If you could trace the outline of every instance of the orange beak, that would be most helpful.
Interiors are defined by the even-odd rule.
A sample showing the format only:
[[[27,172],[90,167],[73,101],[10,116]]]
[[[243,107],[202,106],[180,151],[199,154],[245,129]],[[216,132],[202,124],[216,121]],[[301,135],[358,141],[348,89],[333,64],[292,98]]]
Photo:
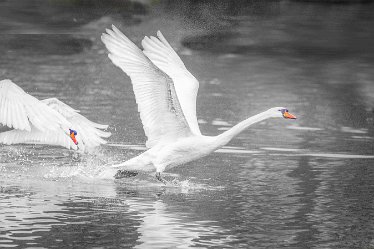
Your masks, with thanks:
[[[70,135],[71,138],[76,145],[78,144],[77,140],[76,140],[74,132],[71,132]]]
[[[284,118],[289,119],[297,119],[295,118],[297,117],[292,114],[288,112],[284,112],[283,115]]]

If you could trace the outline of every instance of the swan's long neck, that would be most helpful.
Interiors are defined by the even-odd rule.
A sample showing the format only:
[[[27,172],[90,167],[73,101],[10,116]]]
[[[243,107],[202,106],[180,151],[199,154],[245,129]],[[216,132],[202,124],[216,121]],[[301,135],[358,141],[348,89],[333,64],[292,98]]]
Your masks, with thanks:
[[[249,118],[241,122],[234,126],[230,129],[221,134],[216,137],[216,142],[217,148],[221,147],[225,145],[233,138],[250,126],[254,124],[269,118],[271,117],[268,111],[267,111],[260,113]]]

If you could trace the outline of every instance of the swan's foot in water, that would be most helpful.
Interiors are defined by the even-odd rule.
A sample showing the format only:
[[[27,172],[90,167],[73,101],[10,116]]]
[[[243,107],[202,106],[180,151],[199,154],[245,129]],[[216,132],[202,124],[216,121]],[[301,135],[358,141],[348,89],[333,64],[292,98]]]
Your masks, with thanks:
[[[114,176],[115,179],[119,179],[124,178],[134,177],[138,175],[138,172],[134,171],[122,170],[118,170],[116,174]]]
[[[162,177],[160,172],[156,172],[156,179],[160,181],[166,185],[169,183],[164,179]]]

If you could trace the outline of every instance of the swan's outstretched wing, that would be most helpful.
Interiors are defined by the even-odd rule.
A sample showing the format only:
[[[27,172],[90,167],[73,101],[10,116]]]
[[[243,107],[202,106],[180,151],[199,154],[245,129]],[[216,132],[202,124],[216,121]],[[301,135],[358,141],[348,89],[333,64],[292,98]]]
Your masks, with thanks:
[[[107,33],[104,33],[101,38],[110,53],[109,57],[115,65],[121,68],[131,79],[143,126],[146,135],[148,139],[146,145],[149,148],[155,145],[157,142],[167,140],[174,140],[180,137],[190,135],[191,131],[185,118],[179,103],[177,95],[175,91],[174,84],[170,77],[159,69],[146,57],[142,51],[121,32],[115,26],[111,26],[113,30],[106,29]]]
[[[72,149],[76,150],[79,148],[74,143],[70,137],[61,129],[53,131],[49,130],[41,131],[32,126],[31,131],[21,130],[12,130],[0,133],[0,143],[9,145],[14,144],[41,144],[61,146],[68,149]]]
[[[102,138],[107,138],[112,134],[109,132],[103,131],[100,129],[107,129],[109,125],[104,125],[93,122],[89,120],[80,114],[79,115],[79,111],[72,108],[66,104],[56,98],[50,98],[41,101],[51,108],[58,112],[68,120],[71,124],[71,129],[77,131],[76,139],[78,140],[78,148],[87,147],[94,147],[98,146],[102,144],[106,144],[106,141]]]
[[[31,131],[32,126],[41,131],[51,130],[55,131],[61,128],[61,126],[70,126],[69,122],[58,113],[53,110],[44,103],[40,101],[36,98],[26,93],[18,86],[10,80],[2,80],[0,83],[0,123],[14,129],[20,130]],[[69,133],[68,129],[65,133]]]
[[[157,38],[152,36],[150,38],[146,37],[142,40],[143,52],[157,67],[170,76],[174,83],[177,95],[183,112],[192,132],[195,134],[201,134],[196,117],[196,98],[199,86],[199,83],[195,77],[188,71],[180,58],[159,30],[157,33]]]

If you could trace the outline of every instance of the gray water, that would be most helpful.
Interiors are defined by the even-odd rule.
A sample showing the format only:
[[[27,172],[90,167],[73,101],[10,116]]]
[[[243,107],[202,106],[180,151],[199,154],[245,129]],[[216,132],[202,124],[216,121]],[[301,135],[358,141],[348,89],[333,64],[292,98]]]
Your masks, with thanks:
[[[373,40],[374,8],[373,4],[325,4],[290,1],[258,2],[236,4],[205,1],[201,3],[165,1],[142,4],[113,1],[102,2],[52,1],[0,1],[0,78],[10,78],[28,92],[41,99],[55,96],[96,122],[109,124],[112,135],[108,144],[89,155],[80,155],[59,147],[23,145],[0,147],[0,247],[27,248],[331,248],[374,248],[374,128],[374,55]],[[269,120],[256,125],[242,133],[223,149],[205,158],[168,171],[165,175],[176,187],[164,187],[155,180],[153,175],[140,175],[134,178],[118,180],[99,180],[96,175],[106,166],[126,160],[142,152],[145,140],[129,78],[110,62],[100,38],[101,33],[113,23],[138,44],[144,36],[154,34],[160,29],[180,55],[187,67],[200,81],[197,110],[201,131],[208,135],[216,135],[248,117],[274,106],[285,106],[299,118],[295,121],[283,120]]]

